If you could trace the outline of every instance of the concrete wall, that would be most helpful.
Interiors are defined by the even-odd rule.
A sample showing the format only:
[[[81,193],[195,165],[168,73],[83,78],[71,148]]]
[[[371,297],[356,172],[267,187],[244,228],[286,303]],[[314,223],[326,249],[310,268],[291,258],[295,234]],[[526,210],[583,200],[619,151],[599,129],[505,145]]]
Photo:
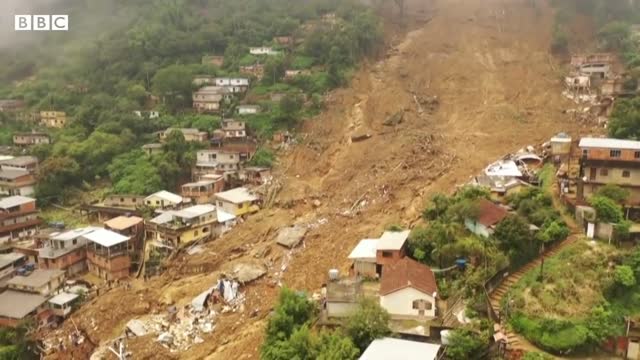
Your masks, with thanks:
[[[357,261],[354,261],[354,269],[355,275],[357,275],[365,277],[376,277],[377,273],[376,272],[376,263],[374,262],[362,261],[355,260]]]
[[[584,173],[587,179],[587,182],[594,182],[610,184],[640,186],[640,169],[626,168],[597,168],[599,167],[584,166]],[[628,177],[623,177],[623,172],[628,172],[630,176]],[[595,178],[592,176],[595,171]]]
[[[326,308],[328,317],[338,318],[347,317],[357,310],[359,304],[355,303],[335,302],[327,302]]]
[[[433,304],[431,310],[425,310],[424,317],[435,317],[436,311],[436,304],[433,297],[411,287],[408,287],[401,290],[380,297],[380,305],[389,312],[392,318],[420,318],[418,309],[413,309],[413,301],[423,299]]]

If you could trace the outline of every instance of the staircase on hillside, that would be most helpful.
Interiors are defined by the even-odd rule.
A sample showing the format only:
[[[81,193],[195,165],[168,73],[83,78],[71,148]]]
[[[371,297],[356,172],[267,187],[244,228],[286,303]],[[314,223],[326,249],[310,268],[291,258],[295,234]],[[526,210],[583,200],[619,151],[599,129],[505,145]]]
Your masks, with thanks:
[[[491,307],[500,320],[500,326],[506,337],[508,351],[529,350],[539,350],[519,335],[509,330],[506,326],[506,319],[502,316],[500,304],[511,288],[528,272],[539,267],[543,256],[539,256],[515,272],[508,275],[496,289],[489,294],[489,299]],[[553,256],[569,245],[579,240],[580,234],[574,233],[561,242],[557,244],[545,252],[544,257]]]

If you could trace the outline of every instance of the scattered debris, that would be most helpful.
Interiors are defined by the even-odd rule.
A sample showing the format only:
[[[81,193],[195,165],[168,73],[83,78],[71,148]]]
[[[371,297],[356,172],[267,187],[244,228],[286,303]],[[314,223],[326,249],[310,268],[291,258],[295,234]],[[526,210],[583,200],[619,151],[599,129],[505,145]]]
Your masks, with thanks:
[[[372,135],[368,133],[364,133],[360,134],[355,134],[351,136],[351,141],[354,142],[358,142],[366,140],[372,137]]]
[[[300,225],[295,225],[288,227],[280,229],[276,239],[276,243],[286,247],[291,248],[295,247],[301,242],[305,235],[307,231],[307,227]]]
[[[265,275],[267,271],[264,265],[261,264],[254,261],[248,261],[246,262],[236,263],[232,268],[232,277],[241,283],[245,284],[245,283],[253,281]]]

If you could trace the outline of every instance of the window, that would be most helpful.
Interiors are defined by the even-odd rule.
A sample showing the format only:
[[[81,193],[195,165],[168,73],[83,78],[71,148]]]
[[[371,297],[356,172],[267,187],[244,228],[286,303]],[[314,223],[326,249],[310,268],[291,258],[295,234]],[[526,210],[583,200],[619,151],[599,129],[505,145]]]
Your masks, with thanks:
[[[626,170],[622,171],[622,177],[625,178],[629,178],[630,176],[630,171]]]
[[[382,251],[382,256],[387,258],[392,257],[392,252],[390,251]]]
[[[202,229],[203,233],[206,233],[210,230],[208,228],[204,228]]]
[[[222,201],[218,201],[217,204],[217,206],[222,207],[223,205]]]
[[[194,232],[194,236],[198,236],[199,233],[198,230],[195,230]]]
[[[621,156],[621,150],[610,150],[610,157],[613,158],[620,158]]]
[[[72,242],[73,245],[76,245],[77,243],[77,239],[73,239]]]
[[[600,170],[600,176],[608,176],[608,169],[603,169],[605,168],[601,169]]]
[[[635,151],[634,154],[634,158],[636,159],[640,159],[640,151]]]
[[[583,149],[582,151],[582,155],[585,157],[589,156],[588,155],[588,149]]]
[[[156,205],[159,205],[161,203],[159,202],[161,201],[157,200],[155,201]]]

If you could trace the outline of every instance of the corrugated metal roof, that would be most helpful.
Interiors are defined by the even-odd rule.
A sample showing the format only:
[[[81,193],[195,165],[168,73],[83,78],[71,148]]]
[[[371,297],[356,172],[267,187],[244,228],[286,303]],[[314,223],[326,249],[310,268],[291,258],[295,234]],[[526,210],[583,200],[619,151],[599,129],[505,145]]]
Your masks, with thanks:
[[[640,150],[640,141],[625,140],[609,138],[582,138],[579,143],[579,147],[584,148],[604,148],[621,149]]]
[[[0,200],[0,208],[5,209],[11,208],[13,207],[22,205],[28,203],[33,202],[36,200],[33,198],[27,197],[17,195],[19,196],[12,196],[1,199]]]
[[[240,188],[235,188],[224,192],[216,193],[216,197],[224,201],[230,202],[236,204],[258,200],[258,197],[250,193],[248,189],[243,187],[238,187]]]
[[[398,360],[436,360],[441,346],[441,345],[391,338],[375,339],[364,352],[361,356],[359,360],[387,360],[391,359]]]
[[[165,190],[164,190],[157,192],[148,196],[145,200],[155,197],[158,197],[164,200],[177,204],[182,202],[183,201],[183,197]]]
[[[379,241],[377,245],[377,250],[400,250],[406,241],[410,233],[409,229],[404,231],[385,231]]]
[[[377,246],[379,239],[362,239],[358,244],[352,251],[348,257],[350,259],[364,259],[371,260],[375,261],[376,257]]]
[[[110,247],[127,241],[130,238],[106,229],[100,229],[89,233],[83,236],[85,238],[90,241],[105,247]]]
[[[47,301],[46,297],[39,295],[27,293],[12,290],[8,290],[0,294],[0,316],[15,319],[22,319]]]
[[[50,299],[49,302],[50,303],[57,305],[63,305],[68,303],[76,299],[80,295],[63,292],[59,294]]]
[[[15,276],[6,283],[9,285],[25,286],[38,288],[46,284],[51,281],[51,280],[64,274],[64,271],[60,270],[53,269],[47,270],[40,269],[36,269],[30,274],[26,276]]]

